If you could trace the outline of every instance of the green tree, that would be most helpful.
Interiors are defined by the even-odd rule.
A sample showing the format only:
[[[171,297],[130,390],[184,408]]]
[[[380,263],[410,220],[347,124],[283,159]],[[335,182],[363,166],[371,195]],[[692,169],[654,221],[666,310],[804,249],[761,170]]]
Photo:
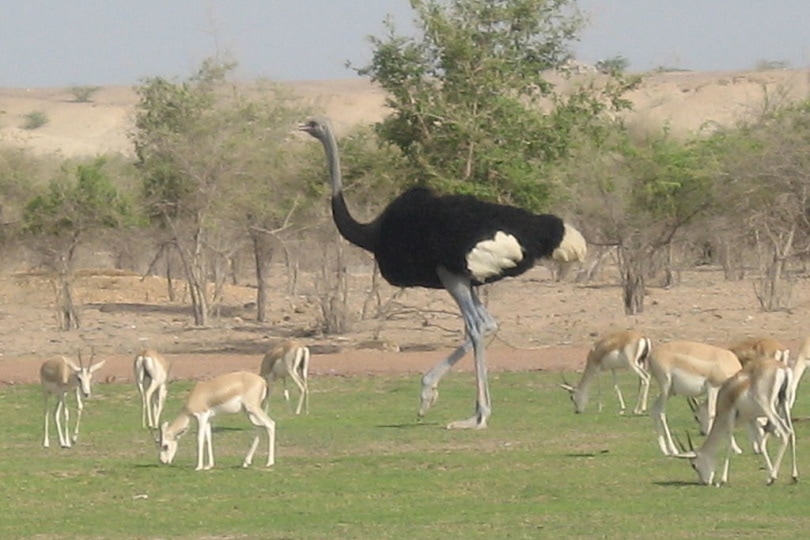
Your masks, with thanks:
[[[377,128],[382,140],[399,148],[407,161],[406,173],[410,181],[431,186],[445,192],[471,193],[486,199],[515,204],[534,210],[547,208],[552,195],[552,186],[543,180],[549,164],[569,154],[578,133],[596,128],[600,124],[594,121],[603,112],[629,106],[621,95],[636,82],[610,77],[603,83],[566,84],[563,92],[550,80],[571,56],[569,46],[583,26],[583,19],[573,0],[412,0],[418,37],[399,36],[390,20],[386,37],[372,39],[374,50],[370,64],[357,71],[374,79],[389,93],[388,106],[394,111]]]
[[[43,263],[56,274],[56,303],[60,327],[65,330],[77,329],[80,323],[73,299],[72,282],[76,250],[78,246],[93,234],[106,230],[119,228],[133,222],[134,216],[131,203],[120,193],[104,170],[105,160],[99,157],[92,163],[79,165],[72,169],[65,167],[62,174],[51,182],[46,191],[30,200],[26,206],[23,214],[24,230],[43,257]]]
[[[26,151],[9,147],[0,148],[0,248],[7,257],[6,251],[18,238],[23,226],[22,218],[25,206],[35,195],[37,183],[45,174],[42,160],[35,158]]]
[[[810,157],[806,151],[810,142],[810,100],[773,108],[766,107],[762,116],[735,128],[721,131],[712,138],[725,174],[716,186],[717,196],[723,200],[723,218],[729,231],[744,231],[744,236],[739,235],[734,249],[742,252],[748,250],[756,255],[759,271],[754,287],[761,308],[766,312],[792,308],[792,286],[795,281],[790,273],[790,265],[807,256],[810,251]]]
[[[617,249],[625,313],[630,315],[643,312],[646,278],[653,273],[654,263],[664,257],[667,283],[672,283],[671,250],[673,243],[688,225],[714,208],[713,185],[720,173],[717,160],[712,158],[709,145],[699,139],[683,142],[672,138],[666,131],[641,141],[634,140],[618,123],[610,136],[599,145],[582,147],[563,170],[571,189],[571,203],[577,214],[587,217],[584,229],[587,237],[594,245]]]
[[[188,285],[196,325],[204,326],[218,307],[228,269],[235,254],[250,237],[257,262],[259,320],[264,318],[265,279],[263,273],[272,251],[264,235],[274,235],[295,206],[296,191],[285,189],[291,179],[282,145],[294,124],[291,119],[300,116],[277,88],[256,89],[249,95],[226,79],[235,64],[209,59],[204,62],[194,76],[183,82],[172,82],[159,77],[148,79],[137,89],[140,97],[133,139],[143,180],[143,192],[148,215],[166,236],[162,242],[179,260]]]

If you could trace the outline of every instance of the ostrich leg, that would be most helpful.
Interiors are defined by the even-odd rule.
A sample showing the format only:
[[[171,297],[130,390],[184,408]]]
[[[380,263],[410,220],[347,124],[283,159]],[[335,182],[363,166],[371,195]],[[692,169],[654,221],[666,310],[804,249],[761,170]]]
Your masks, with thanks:
[[[422,379],[421,407],[419,413],[419,419],[423,416],[438,397],[437,387],[440,380],[471,348],[474,352],[477,390],[476,411],[474,416],[466,420],[457,421],[447,425],[448,429],[484,428],[491,413],[491,409],[486,364],[484,339],[487,333],[497,329],[497,324],[481,303],[467,278],[452,274],[440,267],[437,272],[446,288],[458,305],[464,318],[466,333],[465,341],[446,358],[429,371]]]

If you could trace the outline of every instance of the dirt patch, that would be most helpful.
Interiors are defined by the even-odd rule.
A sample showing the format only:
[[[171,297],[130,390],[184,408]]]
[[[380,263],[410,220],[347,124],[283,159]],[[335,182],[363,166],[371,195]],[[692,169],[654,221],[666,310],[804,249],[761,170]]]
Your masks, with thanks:
[[[236,369],[257,370],[263,353],[280,338],[297,336],[313,348],[313,376],[398,373],[419,374],[433,366],[462,339],[462,325],[455,306],[445,292],[414,289],[400,294],[385,318],[360,319],[371,276],[360,272],[352,277],[350,310],[355,321],[350,332],[336,337],[318,334],[318,306],[313,276],[302,276],[299,292],[289,293],[283,270],[276,271],[269,323],[256,323],[253,307],[255,288],[231,285],[225,292],[225,304],[208,328],[193,327],[190,309],[180,294],[180,301],[169,302],[165,281],[155,277],[146,278],[122,272],[84,272],[76,281],[82,326],[77,332],[61,332],[55,328],[52,286],[44,275],[21,274],[0,276],[0,384],[36,383],[41,361],[61,354],[75,357],[80,349],[87,360],[91,351],[108,362],[99,373],[100,381],[131,381],[133,356],[142,348],[153,347],[174,360],[173,378],[201,379]],[[807,280],[798,280],[794,289],[797,306],[790,312],[760,313],[750,281],[726,282],[718,269],[706,269],[684,272],[678,288],[648,288],[646,312],[629,318],[622,313],[620,288],[604,275],[602,285],[584,285],[554,282],[546,269],[539,267],[518,278],[501,282],[484,291],[485,300],[502,326],[488,348],[490,370],[580,370],[588,348],[599,334],[618,328],[637,328],[658,342],[682,338],[724,345],[746,336],[771,335],[795,349],[804,337],[809,298]],[[471,370],[472,361],[466,357],[456,369]],[[383,287],[381,296],[388,299],[397,290]]]

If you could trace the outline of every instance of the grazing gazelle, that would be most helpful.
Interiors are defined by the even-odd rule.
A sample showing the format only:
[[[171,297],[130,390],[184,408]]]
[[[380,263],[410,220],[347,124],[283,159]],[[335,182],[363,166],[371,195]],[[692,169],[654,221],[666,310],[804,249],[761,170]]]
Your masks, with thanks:
[[[646,411],[650,377],[646,367],[647,358],[651,349],[651,342],[639,332],[632,330],[625,330],[607,334],[597,341],[588,353],[585,369],[579,382],[575,387],[567,383],[560,385],[569,392],[577,413],[583,412],[587,404],[590,385],[601,371],[611,370],[613,385],[620,404],[620,414],[624,414],[625,404],[621,391],[617,383],[616,370],[622,369],[628,369],[636,373],[639,378],[639,390],[636,404],[634,410],[634,414],[641,414]]]
[[[81,418],[84,406],[82,396],[89,398],[91,394],[92,377],[94,373],[104,365],[105,359],[92,365],[92,355],[89,366],[84,366],[79,352],[79,365],[64,356],[60,358],[46,361],[40,366],[40,378],[43,392],[44,406],[44,436],[43,447],[50,447],[49,436],[49,421],[48,400],[51,394],[56,395],[56,405],[53,412],[54,420],[59,438],[60,446],[64,448],[70,448],[71,444],[77,442]],[[68,434],[69,430],[69,411],[66,396],[70,390],[75,390],[77,405],[77,417],[72,442]],[[64,427],[61,422],[61,415],[64,414]]]
[[[688,398],[695,398],[706,395],[709,423],[713,422],[717,395],[720,387],[726,380],[741,369],[740,362],[731,351],[715,346],[691,341],[675,341],[654,347],[648,358],[650,373],[659,383],[660,395],[650,410],[656,430],[659,447],[664,455],[673,455],[678,453],[667,422],[665,409],[667,401],[671,395],[682,395]]]
[[[188,430],[192,415],[198,423],[197,442],[197,471],[214,467],[211,420],[216,414],[245,412],[248,419],[256,428],[256,435],[242,465],[244,467],[250,466],[261,437],[261,430],[266,431],[268,438],[268,452],[267,467],[274,464],[275,433],[275,422],[263,411],[262,404],[267,395],[267,385],[264,379],[255,373],[243,372],[232,372],[197,384],[188,395],[183,411],[170,423],[165,422],[161,425],[159,437],[159,458],[162,463],[171,464],[178,448],[178,439]],[[207,450],[208,464],[204,462],[205,450]]]
[[[771,338],[763,337],[756,337],[754,338],[748,338],[733,344],[729,348],[738,358],[742,366],[747,365],[751,361],[768,358],[780,361],[784,364],[787,364],[789,360],[789,349],[776,340]]]
[[[309,348],[293,340],[286,340],[276,346],[263,357],[260,369],[260,375],[268,382],[268,389],[272,388],[273,380],[282,379],[284,383],[284,397],[289,403],[289,393],[287,389],[287,378],[291,378],[299,390],[300,395],[295,414],[300,414],[303,406],[307,415],[309,413],[308,398],[308,376],[310,357],[310,352]],[[270,391],[265,404],[265,411],[269,410]]]
[[[163,357],[154,350],[146,349],[137,354],[134,361],[134,368],[135,380],[142,402],[142,427],[147,427],[151,429],[157,429],[160,424],[160,419],[167,395],[167,384],[170,365]]]
[[[713,484],[720,485],[727,483],[732,450],[731,439],[736,422],[756,423],[758,418],[766,418],[765,431],[779,437],[782,443],[778,451],[776,460],[772,463],[763,438],[761,450],[768,472],[768,485],[772,484],[776,479],[786,449],[790,444],[792,455],[792,477],[794,482],[798,480],[794,432],[791,417],[791,405],[793,401],[794,375],[792,369],[781,362],[771,359],[763,359],[750,362],[747,366],[727,380],[720,388],[717,399],[717,413],[710,431],[702,446],[696,450],[691,447],[689,452],[683,449],[674,456],[689,459],[701,482],[707,485]],[[729,444],[720,478],[716,479],[716,457],[724,442]]]
[[[806,340],[799,350],[798,354],[793,357],[789,357],[789,350],[778,342],[770,338],[751,338],[738,343],[730,348],[740,359],[744,367],[754,361],[768,359],[776,360],[788,366],[793,372],[793,388],[790,396],[795,400],[797,389],[807,365],[807,360],[810,356],[810,337]],[[749,422],[748,427],[754,453],[758,454],[762,452],[761,446],[766,435],[764,428],[767,421],[766,417],[761,417],[755,422]],[[696,417],[701,426],[701,433],[705,435],[709,430],[708,410],[705,402],[699,404],[690,402]],[[789,403],[792,410],[793,403]]]

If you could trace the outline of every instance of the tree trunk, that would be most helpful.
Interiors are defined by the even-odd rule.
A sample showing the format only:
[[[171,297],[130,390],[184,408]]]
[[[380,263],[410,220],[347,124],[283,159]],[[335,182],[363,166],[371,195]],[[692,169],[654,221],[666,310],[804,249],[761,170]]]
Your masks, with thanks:
[[[634,315],[642,313],[644,309],[645,276],[644,261],[645,254],[639,250],[633,250],[622,247],[619,255],[623,294],[623,300],[624,310],[626,315]]]
[[[250,229],[250,235],[253,245],[257,286],[257,294],[256,299],[257,309],[256,316],[258,322],[267,322],[268,287],[267,280],[269,276],[269,268],[273,254],[273,250],[268,239],[264,233]]]

